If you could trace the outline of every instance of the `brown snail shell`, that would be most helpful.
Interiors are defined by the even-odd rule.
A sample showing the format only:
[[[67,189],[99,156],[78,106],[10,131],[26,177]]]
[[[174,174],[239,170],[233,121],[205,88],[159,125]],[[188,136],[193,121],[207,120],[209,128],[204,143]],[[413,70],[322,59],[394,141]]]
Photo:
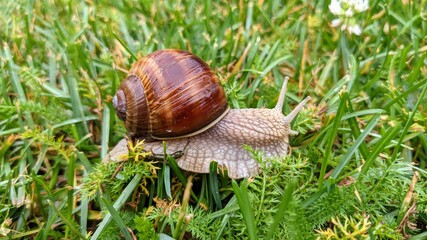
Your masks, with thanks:
[[[186,51],[167,49],[154,52],[137,61],[132,67],[113,99],[113,104],[119,118],[123,120],[129,136],[133,138],[141,138],[147,141],[187,137],[195,135],[208,129],[224,117],[229,109],[225,92],[218,78],[205,62],[196,56]]]

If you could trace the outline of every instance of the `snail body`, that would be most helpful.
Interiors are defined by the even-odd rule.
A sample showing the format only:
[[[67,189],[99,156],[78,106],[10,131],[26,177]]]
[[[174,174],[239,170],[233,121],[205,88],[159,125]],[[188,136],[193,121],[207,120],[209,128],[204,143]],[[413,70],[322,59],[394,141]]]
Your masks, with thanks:
[[[288,155],[289,143],[289,135],[299,134],[290,128],[290,123],[310,98],[304,99],[287,117],[282,113],[282,109],[286,91],[287,77],[283,84],[279,99],[276,105],[273,109],[234,109],[228,110],[228,105],[224,105],[221,101],[221,107],[214,124],[208,124],[196,130],[197,134],[192,134],[187,132],[181,135],[155,139],[151,136],[145,143],[145,150],[160,155],[164,153],[162,140],[166,141],[167,147],[167,154],[172,154],[181,151],[183,155],[177,160],[179,167],[188,171],[200,173],[208,173],[211,161],[217,161],[220,169],[226,169],[230,178],[244,178],[254,176],[260,172],[259,163],[251,157],[251,153],[244,148],[245,144],[253,149],[262,152],[265,158],[272,157],[282,157]],[[120,156],[128,152],[127,145],[127,140],[123,138],[102,161],[107,161],[111,160],[115,161],[119,160]],[[137,136],[140,134],[129,134],[129,137]],[[206,116],[210,110],[205,112]]]

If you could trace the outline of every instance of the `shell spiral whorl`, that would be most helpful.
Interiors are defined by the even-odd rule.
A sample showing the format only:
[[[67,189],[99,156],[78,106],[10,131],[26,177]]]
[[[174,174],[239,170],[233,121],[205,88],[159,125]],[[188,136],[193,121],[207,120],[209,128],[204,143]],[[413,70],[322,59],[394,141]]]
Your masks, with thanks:
[[[143,138],[148,141],[156,139],[168,139],[192,136],[201,132],[212,126],[222,118],[229,109],[225,92],[219,80],[215,74],[203,60],[186,51],[168,49],[154,52],[137,61],[132,67],[113,99],[113,104],[119,118],[123,120],[129,136],[133,138]]]

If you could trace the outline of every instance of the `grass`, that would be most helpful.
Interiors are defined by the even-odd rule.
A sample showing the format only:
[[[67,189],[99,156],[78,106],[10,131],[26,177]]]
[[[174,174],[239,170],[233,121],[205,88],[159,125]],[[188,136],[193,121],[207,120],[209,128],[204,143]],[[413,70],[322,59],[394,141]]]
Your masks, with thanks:
[[[368,10],[355,17],[364,30],[360,36],[352,35],[330,25],[335,16],[328,9],[329,1],[235,1],[91,1],[4,1],[0,2],[0,194],[0,239],[75,239],[132,238],[147,239],[272,239],[424,239],[427,235],[427,134],[427,1],[370,1]],[[258,177],[235,181],[216,173],[214,163],[210,174],[192,174],[179,170],[173,157],[161,162],[142,161],[141,144],[131,149],[132,161],[102,165],[99,160],[126,134],[123,125],[115,115],[111,100],[127,70],[137,58],[161,48],[177,48],[191,51],[206,61],[217,73],[224,84],[231,108],[274,107],[285,74],[291,77],[284,112],[288,113],[304,96],[312,96],[312,101],[293,123],[293,128],[301,133],[291,139],[292,154],[284,159],[273,159]],[[254,157],[260,159],[262,153],[253,152]]]

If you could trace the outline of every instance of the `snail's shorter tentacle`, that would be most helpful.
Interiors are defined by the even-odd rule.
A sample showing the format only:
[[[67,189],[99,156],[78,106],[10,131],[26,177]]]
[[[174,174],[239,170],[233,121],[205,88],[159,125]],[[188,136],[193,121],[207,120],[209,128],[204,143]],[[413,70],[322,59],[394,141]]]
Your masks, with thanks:
[[[303,108],[310,99],[311,101],[311,97],[309,96],[307,96],[304,100],[297,105],[286,117],[286,122],[288,122],[290,123]]]

